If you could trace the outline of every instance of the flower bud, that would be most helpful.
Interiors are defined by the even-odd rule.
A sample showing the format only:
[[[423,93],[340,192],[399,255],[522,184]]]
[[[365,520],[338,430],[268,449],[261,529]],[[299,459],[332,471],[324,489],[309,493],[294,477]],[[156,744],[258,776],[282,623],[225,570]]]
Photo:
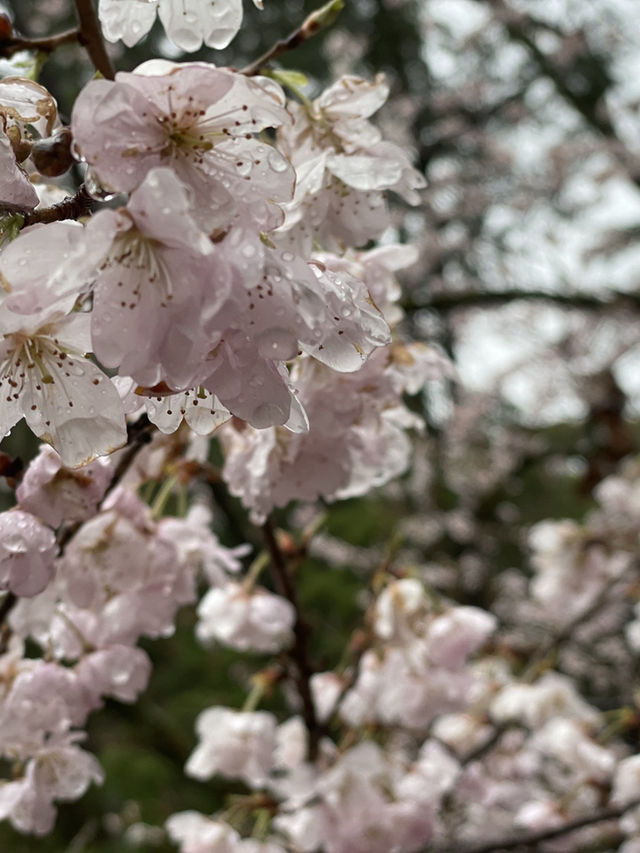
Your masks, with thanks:
[[[37,170],[43,175],[49,177],[55,177],[63,174],[70,168],[74,161],[71,152],[71,145],[72,137],[70,129],[65,127],[57,131],[53,136],[38,140],[32,147],[31,154]]]
[[[0,13],[0,41],[4,41],[9,40],[13,37],[14,33],[12,24],[11,20],[7,14]]]

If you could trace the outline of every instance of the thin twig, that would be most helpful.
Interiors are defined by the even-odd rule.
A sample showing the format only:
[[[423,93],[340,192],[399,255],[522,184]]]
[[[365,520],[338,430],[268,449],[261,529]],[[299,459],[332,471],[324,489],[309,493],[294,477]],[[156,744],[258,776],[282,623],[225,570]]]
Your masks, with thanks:
[[[623,806],[606,808],[589,814],[559,826],[531,832],[525,832],[500,839],[496,839],[466,846],[458,843],[446,848],[425,848],[430,853],[492,853],[496,851],[512,850],[521,847],[538,849],[538,845],[545,842],[598,823],[618,819],[628,811],[640,805],[640,798],[636,798]]]
[[[292,676],[297,688],[302,704],[303,719],[309,734],[309,759],[313,761],[317,756],[319,740],[322,732],[316,713],[310,686],[310,679],[314,672],[308,657],[308,641],[309,629],[302,617],[295,587],[284,556],[277,541],[271,521],[268,519],[263,526],[264,539],[271,559],[271,572],[276,591],[290,602],[294,608],[296,617],[293,629],[294,637],[293,647],[286,653],[293,666]]]
[[[149,420],[147,416],[143,415],[135,422],[127,425],[128,438],[127,443],[117,464],[102,499],[103,501],[121,481],[139,452],[144,446],[150,442],[152,435],[156,428]],[[82,522],[74,522],[74,523],[62,526],[57,533],[57,542],[61,552],[67,546],[82,524]]]
[[[18,52],[24,50],[49,53],[61,46],[66,44],[77,43],[79,39],[79,31],[76,27],[52,36],[40,38],[31,38],[18,36],[14,36],[4,39],[0,43],[0,55],[9,57]]]
[[[113,80],[115,76],[115,71],[112,63],[107,53],[94,5],[92,0],[74,0],[79,27],[78,40],[86,49],[96,69],[107,79]]]
[[[247,76],[252,76],[257,74],[273,60],[282,54],[297,47],[315,35],[320,31],[331,25],[343,7],[343,0],[333,0],[309,15],[300,26],[286,37],[276,42],[270,49],[249,65],[241,69],[241,73]]]

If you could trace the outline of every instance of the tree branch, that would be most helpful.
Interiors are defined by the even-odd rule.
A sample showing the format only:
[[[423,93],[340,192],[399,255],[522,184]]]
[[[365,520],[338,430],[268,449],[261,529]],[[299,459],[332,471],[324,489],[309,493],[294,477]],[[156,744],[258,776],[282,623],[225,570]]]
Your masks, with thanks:
[[[492,853],[496,851],[513,850],[521,847],[538,849],[540,843],[551,840],[592,825],[603,822],[618,819],[628,811],[640,805],[640,798],[636,798],[623,806],[606,808],[575,819],[560,826],[531,832],[526,832],[508,837],[466,846],[458,844],[437,851],[427,848],[432,853]]]
[[[91,211],[94,201],[83,184],[76,194],[50,207],[27,212],[24,216],[23,227],[41,223],[50,223],[67,219],[78,219]]]
[[[92,0],[74,0],[79,27],[78,40],[86,49],[96,69],[107,79],[113,80],[115,76],[115,71],[107,52],[98,20]]]
[[[308,657],[308,641],[309,629],[301,614],[296,589],[288,569],[285,558],[277,541],[271,521],[268,519],[263,526],[263,534],[271,560],[271,573],[277,593],[287,599],[295,609],[296,617],[293,629],[294,637],[294,645],[286,654],[293,666],[292,676],[301,699],[303,718],[309,734],[309,758],[312,762],[317,756],[319,741],[322,730],[317,718],[310,687],[310,679],[314,672]]]
[[[12,591],[7,591],[0,605],[0,655],[6,652],[11,634],[11,630],[8,624],[7,619],[11,611],[17,602],[17,596]]]
[[[610,295],[601,297],[582,293],[569,294],[540,290],[514,290],[499,291],[467,291],[436,294],[422,304],[415,304],[409,307],[430,309],[446,314],[458,310],[480,307],[497,307],[520,300],[546,302],[566,307],[594,311],[629,308],[640,310],[640,294],[631,292],[610,291]]]
[[[531,16],[512,9],[505,0],[487,0],[488,4],[492,7],[513,40],[525,47],[540,70],[554,85],[559,95],[599,134],[613,145],[617,157],[627,170],[630,178],[635,185],[640,186],[640,163],[625,146],[617,135],[604,99],[600,93],[594,104],[579,91],[568,85],[568,75],[564,69],[560,67],[540,48],[530,33],[541,27],[541,23]]]
[[[344,0],[331,0],[327,4],[310,14],[299,27],[283,39],[279,40],[267,51],[252,63],[241,70],[242,75],[252,76],[257,74],[274,59],[286,52],[295,48],[332,24],[344,5]]]
[[[102,498],[102,502],[120,482],[129,469],[135,458],[142,448],[149,443],[156,428],[149,420],[147,416],[143,415],[137,421],[127,424],[127,443],[121,451],[121,456],[115,468],[109,483]],[[57,533],[57,541],[61,554],[82,525],[82,521],[62,526]]]
[[[24,50],[45,52],[49,53],[61,46],[66,44],[77,43],[79,39],[79,31],[76,27],[53,36],[40,38],[31,38],[16,36],[9,37],[0,41],[0,55],[9,57],[18,52]]]

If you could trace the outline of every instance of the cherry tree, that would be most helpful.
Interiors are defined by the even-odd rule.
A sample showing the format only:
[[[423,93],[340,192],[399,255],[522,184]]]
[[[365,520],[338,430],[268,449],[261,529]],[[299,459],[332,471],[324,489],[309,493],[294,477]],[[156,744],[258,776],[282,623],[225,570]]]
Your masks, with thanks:
[[[338,0],[313,10],[255,60],[219,63],[215,54],[242,38],[242,0],[75,0],[73,29],[24,36],[9,15],[0,17],[0,286],[0,415],[4,509],[0,514],[0,820],[39,843],[62,837],[72,850],[100,843],[198,853],[483,851],[640,849],[637,658],[640,641],[637,571],[639,471],[624,390],[631,396],[635,326],[618,308],[638,303],[632,287],[592,260],[610,256],[633,218],[612,219],[604,236],[592,208],[616,205],[637,181],[632,92],[620,82],[599,88],[580,62],[622,41],[623,0],[599,28],[585,11],[534,12],[526,0],[427,0],[416,14],[430,92],[388,103],[394,74],[353,72]],[[179,768],[179,793],[168,783],[156,812],[83,806],[110,786],[109,750],[100,750],[101,720],[130,715],[136,739],[155,733],[154,750]],[[517,489],[554,466],[583,491],[564,512],[553,501],[525,517]],[[83,57],[84,76],[63,111],[45,63],[69,48]],[[296,67],[289,52],[324,33],[331,80],[313,80]],[[587,462],[553,427],[586,414],[594,435]],[[193,659],[200,662],[168,697],[174,717],[146,697]],[[528,150],[527,135],[549,126],[550,136]],[[563,278],[586,270],[592,277],[582,289]],[[621,63],[632,68],[633,44],[626,40]],[[406,126],[428,119],[414,142]]]

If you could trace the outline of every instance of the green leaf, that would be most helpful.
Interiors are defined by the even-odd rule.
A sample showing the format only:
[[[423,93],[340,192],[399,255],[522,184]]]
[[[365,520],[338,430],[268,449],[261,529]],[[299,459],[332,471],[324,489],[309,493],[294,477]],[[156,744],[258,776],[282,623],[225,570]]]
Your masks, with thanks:
[[[296,89],[308,85],[309,81],[307,76],[304,73],[294,70],[279,69],[271,71],[269,75],[279,83],[284,86]]]

